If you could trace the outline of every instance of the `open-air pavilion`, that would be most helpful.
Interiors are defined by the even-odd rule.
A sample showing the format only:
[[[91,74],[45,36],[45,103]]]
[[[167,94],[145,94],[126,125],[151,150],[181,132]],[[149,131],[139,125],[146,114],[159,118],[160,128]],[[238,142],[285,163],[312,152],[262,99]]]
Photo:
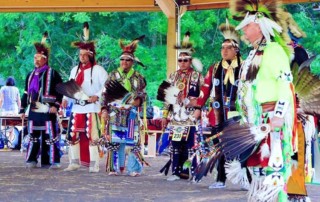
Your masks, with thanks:
[[[223,201],[228,202],[239,201],[246,201],[245,192],[241,191],[239,186],[228,184],[228,189],[211,191],[207,189],[208,185],[213,181],[213,176],[206,177],[201,183],[195,184],[184,181],[180,181],[173,184],[165,181],[165,177],[160,175],[158,171],[168,159],[167,155],[147,159],[152,167],[145,167],[145,174],[138,178],[135,178],[126,176],[108,177],[104,171],[105,165],[105,159],[100,162],[101,172],[94,174],[89,174],[86,169],[82,169],[78,172],[67,173],[60,170],[56,171],[44,169],[27,170],[24,165],[24,154],[17,151],[13,152],[4,152],[0,153],[0,184],[1,190],[0,201]],[[180,33],[180,28],[179,19],[185,12],[198,10],[228,8],[228,0],[67,0],[0,0],[0,12],[112,12],[163,12],[166,16],[168,20],[167,41],[167,75],[175,70],[177,54],[176,50],[171,48],[179,41]],[[307,186],[311,200],[316,201],[320,198],[319,186],[311,185]],[[319,0],[283,0],[283,4],[309,3],[319,2]],[[62,157],[63,169],[68,163],[67,154]]]
[[[0,3],[0,12],[140,12],[158,12],[162,11],[166,16],[168,20],[167,39],[167,74],[175,70],[177,53],[172,47],[179,41],[180,35],[180,18],[186,11],[190,11],[210,9],[227,8],[229,0],[71,0],[67,1],[63,0],[16,0],[6,1],[2,0]],[[282,0],[283,4],[309,3],[316,2],[320,2],[317,0]]]

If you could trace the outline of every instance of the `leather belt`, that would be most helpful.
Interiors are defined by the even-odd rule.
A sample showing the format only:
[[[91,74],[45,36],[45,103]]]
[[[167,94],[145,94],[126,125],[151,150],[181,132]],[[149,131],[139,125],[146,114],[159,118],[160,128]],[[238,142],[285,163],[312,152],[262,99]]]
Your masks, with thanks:
[[[88,104],[92,104],[86,100],[76,100],[75,104],[77,104],[83,106],[87,105]]]
[[[261,104],[261,105],[263,113],[264,112],[269,112],[274,111],[276,103],[277,102],[268,102]]]

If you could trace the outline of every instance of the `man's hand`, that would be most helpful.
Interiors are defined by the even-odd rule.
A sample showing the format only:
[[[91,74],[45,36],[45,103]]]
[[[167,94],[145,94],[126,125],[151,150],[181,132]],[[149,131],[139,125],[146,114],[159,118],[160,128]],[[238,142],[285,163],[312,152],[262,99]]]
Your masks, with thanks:
[[[57,108],[54,106],[53,106],[49,108],[49,113],[53,113],[53,114],[57,113]]]
[[[103,110],[101,113],[101,118],[105,120],[106,122],[109,121],[109,117],[110,118],[107,110]]]
[[[94,103],[99,100],[99,97],[95,95],[94,96],[90,96],[88,100],[88,102],[93,103]]]
[[[197,120],[200,118],[201,114],[201,110],[197,109],[194,111],[193,117]]]
[[[197,98],[192,98],[188,100],[190,101],[189,102],[186,107],[193,107],[197,106]]]
[[[162,123],[161,127],[162,125],[162,130],[164,130],[167,126],[168,122],[166,118],[162,118]]]
[[[67,108],[68,104],[68,101],[64,99],[63,99],[61,104],[62,108],[65,108],[63,109]]]
[[[271,131],[275,131],[276,128],[280,128],[278,129],[282,128],[282,127],[284,123],[284,119],[282,118],[280,118],[275,116],[273,117],[272,117],[270,121]]]
[[[23,121],[25,118],[25,113],[21,113],[20,116]]]

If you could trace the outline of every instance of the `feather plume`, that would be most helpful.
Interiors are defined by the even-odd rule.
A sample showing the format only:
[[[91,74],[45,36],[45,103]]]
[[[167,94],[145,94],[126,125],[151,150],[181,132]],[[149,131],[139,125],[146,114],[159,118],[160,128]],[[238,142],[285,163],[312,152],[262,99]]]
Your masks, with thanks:
[[[57,92],[61,94],[70,98],[72,98],[78,100],[85,100],[89,99],[89,95],[88,97],[83,91],[81,87],[76,83],[74,79],[70,79],[69,81],[62,83],[57,84],[56,89]]]
[[[226,19],[226,23],[219,26],[219,30],[220,30],[225,40],[230,39],[236,41],[239,45],[240,41],[240,36],[237,31],[236,31],[234,26],[230,25],[229,21],[227,20],[229,19]]]
[[[192,59],[192,64],[196,71],[201,73],[203,69],[203,65],[201,61],[199,59],[195,58]]]
[[[185,34],[183,39],[181,45],[175,45],[174,48],[178,50],[179,50],[180,53],[187,53],[191,55],[194,52],[193,45],[190,41],[190,35],[191,35],[189,31],[188,30]]]
[[[43,34],[41,41],[42,42],[35,42],[34,45],[36,49],[37,53],[39,53],[47,57],[48,57],[50,52],[50,48],[47,45],[46,41],[48,37],[48,33],[46,30]]]
[[[229,1],[230,9],[231,13],[232,13],[234,18],[238,20],[242,19],[246,16],[248,12],[252,14],[259,12],[262,13],[269,18],[273,19],[275,20],[280,7],[282,3],[280,0],[231,0],[233,1]]]
[[[89,41],[89,24],[88,22],[84,22],[83,27],[83,35],[81,36],[81,40],[83,41],[76,41],[71,43],[71,46],[74,47],[85,50],[87,50],[89,54],[94,56],[96,54],[95,49],[95,45],[94,41]]]
[[[88,41],[89,39],[89,32],[90,34],[89,29],[89,23],[88,22],[84,22],[83,29],[83,39],[84,41]]]
[[[145,35],[143,35],[131,41],[129,44],[125,45],[122,39],[121,41],[120,39],[119,44],[120,46],[123,51],[123,53],[129,53],[133,54],[135,51],[138,45],[138,42],[144,39]]]
[[[41,44],[46,44],[46,41],[48,37],[48,33],[46,30],[43,34],[42,41],[41,39]]]

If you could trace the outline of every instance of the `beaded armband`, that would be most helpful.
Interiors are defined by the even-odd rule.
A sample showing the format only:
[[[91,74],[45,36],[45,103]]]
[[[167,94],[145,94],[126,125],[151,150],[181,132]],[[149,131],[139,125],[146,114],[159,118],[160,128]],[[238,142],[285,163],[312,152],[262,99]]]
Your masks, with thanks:
[[[274,116],[281,118],[283,118],[288,108],[289,104],[289,102],[287,101],[286,101],[281,100],[277,101],[274,111]]]

